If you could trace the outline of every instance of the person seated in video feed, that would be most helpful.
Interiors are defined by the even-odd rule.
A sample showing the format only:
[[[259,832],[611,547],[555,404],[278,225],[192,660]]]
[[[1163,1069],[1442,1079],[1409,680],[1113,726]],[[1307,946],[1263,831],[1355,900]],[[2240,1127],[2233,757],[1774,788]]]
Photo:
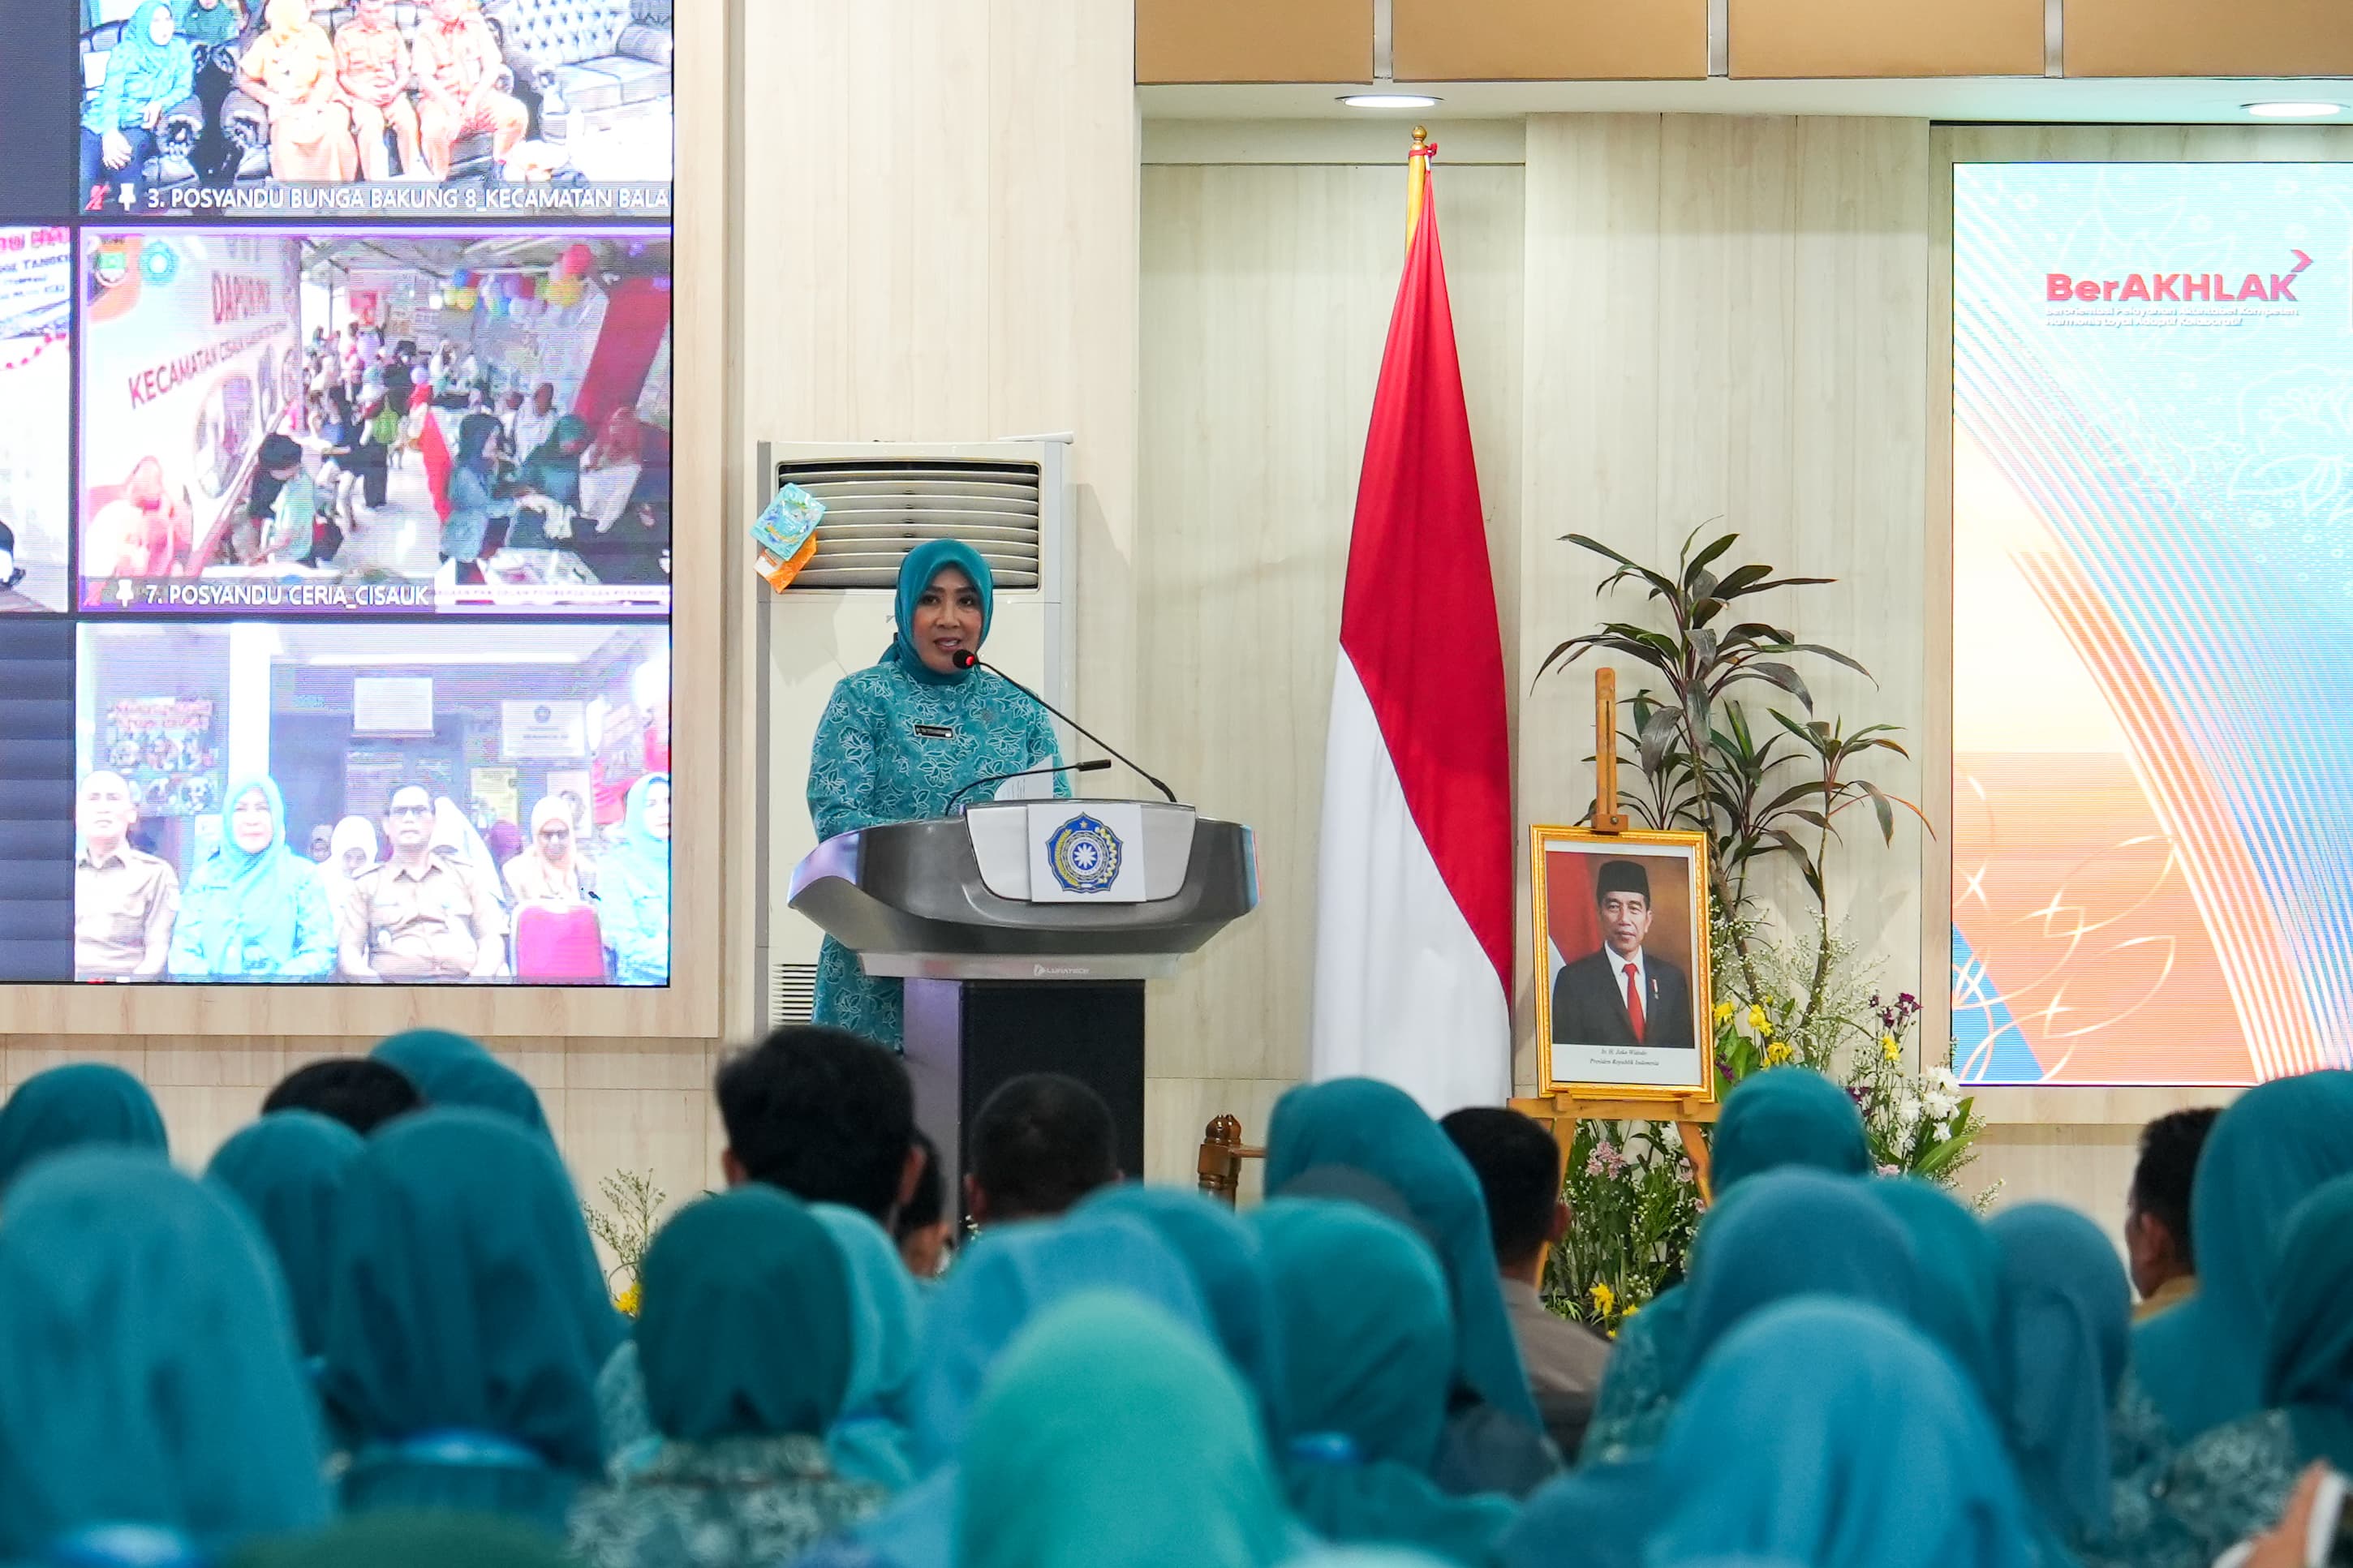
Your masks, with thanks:
[[[597,532],[606,531],[622,514],[646,469],[646,431],[632,408],[616,407],[596,437],[581,452],[576,472],[578,500],[575,507],[582,519],[594,523]]]
[[[657,773],[639,777],[626,795],[623,839],[600,862],[598,900],[606,942],[614,958],[614,978],[619,984],[667,985],[670,965],[671,788],[668,773]]]
[[[502,533],[512,506],[500,496],[501,426],[494,415],[477,413],[466,416],[459,425],[458,447],[447,482],[448,510],[440,534],[439,552],[441,559],[464,564],[477,562],[484,553],[495,523]]]
[[[231,550],[241,565],[301,562],[311,558],[320,508],[316,485],[304,469],[302,447],[290,436],[273,433],[262,441],[241,519],[232,536]]]
[[[450,175],[453,149],[459,140],[474,133],[491,133],[494,155],[501,161],[522,140],[529,127],[529,112],[518,100],[498,88],[504,59],[496,37],[480,11],[479,0],[430,0],[429,16],[419,24],[414,51],[417,80],[419,89],[418,115],[423,157],[435,178],[446,180]]]
[[[505,953],[505,918],[495,893],[468,868],[435,854],[436,808],[431,792],[422,784],[402,784],[392,795],[385,819],[392,858],[353,876],[343,920],[341,972],[349,978],[412,981],[488,979],[501,973]]]
[[[516,413],[511,432],[510,450],[527,456],[536,451],[553,437],[557,422],[563,416],[555,402],[555,388],[552,383],[542,381],[534,386],[529,398]]]
[[[578,843],[572,809],[565,800],[548,796],[539,801],[531,813],[529,843],[503,867],[503,879],[516,903],[540,903],[568,906],[587,902],[596,892],[596,867]]]
[[[352,133],[352,113],[338,87],[334,49],[326,30],[311,19],[311,0],[269,0],[264,15],[268,28],[246,51],[239,72],[241,86],[268,111],[271,176],[280,181],[350,181],[358,167],[358,155]]]
[[[264,774],[231,787],[221,812],[222,840],[186,883],[167,968],[174,980],[311,979],[331,974],[336,960],[336,923],[318,867],[286,845],[284,800],[275,782]]]
[[[86,536],[82,568],[85,577],[161,577],[177,574],[191,544],[192,519],[184,499],[173,497],[160,460],[151,456],[136,462],[120,491],[92,517]]]
[[[338,85],[351,110],[362,174],[369,181],[388,181],[394,176],[385,134],[390,131],[397,145],[401,173],[413,179],[421,175],[425,166],[421,157],[417,113],[406,91],[411,76],[410,56],[393,14],[392,0],[356,0],[353,15],[336,30],[333,37]],[[406,413],[405,397],[398,412]]]
[[[133,792],[120,773],[100,770],[84,779],[78,795],[76,820],[80,844],[75,864],[75,963],[77,978],[109,977],[144,979],[162,975],[168,961],[179,900],[179,879],[170,864],[132,846],[128,837],[139,816]]]
[[[191,96],[194,85],[194,53],[178,28],[170,0],[142,0],[105,57],[103,81],[86,103],[81,119],[79,198],[89,212],[106,209],[118,184],[129,184],[128,209],[142,205],[147,189],[147,166],[159,152],[157,133],[164,114]]]
[[[243,0],[174,0],[174,25],[190,45],[195,58],[194,92],[204,109],[204,124],[193,160],[200,183],[215,187],[232,183],[240,159],[240,149],[223,122],[222,110],[236,80],[236,58],[233,47],[245,28],[246,17]]]

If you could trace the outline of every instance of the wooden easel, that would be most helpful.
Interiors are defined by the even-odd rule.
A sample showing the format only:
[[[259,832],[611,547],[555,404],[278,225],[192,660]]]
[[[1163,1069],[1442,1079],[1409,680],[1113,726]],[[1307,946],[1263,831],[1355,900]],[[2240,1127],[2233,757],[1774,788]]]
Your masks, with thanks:
[[[1580,1100],[1566,1090],[1546,1096],[1510,1100],[1511,1108],[1549,1125],[1566,1163],[1572,1153],[1578,1122],[1587,1120],[1674,1121],[1691,1163],[1703,1202],[1712,1201],[1711,1163],[1704,1125],[1717,1119],[1718,1104],[1701,1095],[1674,1100]],[[1619,808],[1617,773],[1617,701],[1615,671],[1604,666],[1595,670],[1596,793],[1591,826],[1594,833],[1610,835],[1626,832],[1630,821]],[[1708,1017],[1704,998],[1696,998],[1699,1018]]]

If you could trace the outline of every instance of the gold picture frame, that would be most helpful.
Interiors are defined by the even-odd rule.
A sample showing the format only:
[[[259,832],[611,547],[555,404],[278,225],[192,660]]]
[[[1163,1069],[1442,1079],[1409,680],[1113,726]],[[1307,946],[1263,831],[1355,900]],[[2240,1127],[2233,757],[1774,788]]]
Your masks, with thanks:
[[[1663,1116],[1691,1117],[1718,1098],[1712,1006],[1706,835],[1699,832],[1630,829],[1605,835],[1585,826],[1536,825],[1529,830],[1539,1095],[1587,1101],[1657,1103]],[[1638,1026],[1616,974],[1632,964],[1644,1016]],[[1612,861],[1632,868],[1612,872],[1612,912],[1601,912],[1601,868]],[[1580,921],[1563,900],[1588,901],[1588,913]],[[1643,908],[1636,911],[1630,897],[1638,881]],[[1620,950],[1630,934],[1632,954]]]

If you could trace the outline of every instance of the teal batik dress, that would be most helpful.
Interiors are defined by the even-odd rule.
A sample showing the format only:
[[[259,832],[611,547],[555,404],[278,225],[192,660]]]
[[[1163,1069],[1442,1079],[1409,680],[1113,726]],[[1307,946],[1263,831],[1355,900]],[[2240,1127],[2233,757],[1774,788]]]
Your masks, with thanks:
[[[976,780],[1061,763],[1050,718],[1036,701],[1004,679],[981,668],[946,677],[887,654],[881,660],[839,681],[815,734],[807,798],[818,839],[878,825],[940,817],[959,790]],[[815,1022],[849,1030],[900,1049],[902,1037],[902,981],[865,974],[855,955],[829,936],[824,940],[816,984]],[[1056,776],[1054,792],[1068,795],[1067,775]],[[985,799],[993,792],[986,787],[966,797]]]

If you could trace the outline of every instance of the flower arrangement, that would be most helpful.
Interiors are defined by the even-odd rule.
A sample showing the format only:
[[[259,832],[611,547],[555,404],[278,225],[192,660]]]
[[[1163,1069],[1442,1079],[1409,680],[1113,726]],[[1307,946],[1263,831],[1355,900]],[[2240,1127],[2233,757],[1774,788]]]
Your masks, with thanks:
[[[1866,807],[1883,844],[1893,844],[1897,808],[1920,816],[1913,803],[1885,792],[1862,771],[1873,757],[1906,755],[1892,727],[1820,717],[1797,658],[1821,660],[1868,675],[1852,658],[1760,619],[1736,620],[1736,601],[1771,590],[1811,586],[1830,580],[1779,576],[1761,563],[1713,570],[1738,537],[1725,533],[1699,548],[1695,531],[1672,571],[1652,570],[1581,534],[1565,540],[1617,563],[1599,591],[1641,586],[1672,629],[1617,621],[1558,645],[1538,675],[1595,651],[1643,666],[1655,679],[1624,700],[1621,765],[1639,782],[1625,804],[1647,827],[1699,829],[1709,835],[1714,1039],[1721,1087],[1777,1066],[1805,1065],[1843,1085],[1862,1112],[1878,1168],[1953,1184],[1984,1124],[1951,1072],[1951,1043],[1913,1069],[1920,1004],[1907,992],[1890,1004],[1834,919],[1826,868],[1853,810]],[[1563,1185],[1577,1219],[1547,1266],[1547,1299],[1554,1310],[1610,1332],[1681,1273],[1703,1208],[1692,1167],[1672,1123],[1593,1122],[1579,1126]],[[1787,909],[1761,890],[1787,880],[1756,875],[1777,861],[1794,870],[1802,894]],[[1743,700],[1754,690],[1767,690],[1799,711]]]
[[[638,1271],[645,1253],[659,1226],[667,1194],[654,1184],[652,1173],[624,1173],[606,1176],[599,1184],[605,1205],[587,1205],[585,1215],[592,1235],[617,1260],[605,1276],[616,1310],[634,1318],[638,1312],[640,1296]],[[626,1276],[626,1284],[615,1284]]]

